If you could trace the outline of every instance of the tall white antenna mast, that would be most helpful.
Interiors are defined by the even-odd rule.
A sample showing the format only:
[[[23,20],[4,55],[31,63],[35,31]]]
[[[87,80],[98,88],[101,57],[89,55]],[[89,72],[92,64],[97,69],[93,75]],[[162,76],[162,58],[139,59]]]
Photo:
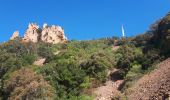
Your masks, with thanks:
[[[122,26],[122,37],[125,37],[125,31],[123,25]]]

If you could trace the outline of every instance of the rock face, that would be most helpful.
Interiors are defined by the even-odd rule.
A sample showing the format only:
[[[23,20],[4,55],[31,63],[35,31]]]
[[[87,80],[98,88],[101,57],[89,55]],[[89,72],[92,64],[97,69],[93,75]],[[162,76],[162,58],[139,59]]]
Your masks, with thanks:
[[[15,31],[10,39],[11,40],[13,40],[19,37],[19,31]]]
[[[39,41],[39,37],[40,33],[38,30],[39,30],[39,26],[33,23],[31,23],[30,25],[29,23],[28,29],[27,29],[23,39],[25,42],[34,42],[35,43]]]
[[[62,43],[66,41],[67,41],[67,39],[64,34],[64,30],[59,26],[52,25],[51,27],[47,26],[47,24],[44,24],[43,27],[41,35],[41,40],[47,43],[57,44],[58,43]]]
[[[57,44],[58,43],[63,43],[67,41],[67,39],[64,34],[64,30],[59,26],[54,26],[56,25],[49,26],[46,24],[44,24],[42,29],[36,24],[30,23],[32,24],[29,24],[28,28],[24,36],[23,41],[28,42],[32,42],[36,43],[40,41],[47,43]]]

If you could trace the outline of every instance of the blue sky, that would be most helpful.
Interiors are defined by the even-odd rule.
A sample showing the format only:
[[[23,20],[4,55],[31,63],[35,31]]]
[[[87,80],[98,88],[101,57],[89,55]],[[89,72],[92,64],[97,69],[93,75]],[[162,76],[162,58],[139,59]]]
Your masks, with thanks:
[[[15,30],[19,30],[22,37],[29,23],[31,22],[38,23],[41,27],[43,23],[47,23],[50,25],[59,25],[63,27],[65,31],[66,36],[70,39],[83,40],[95,39],[104,37],[119,36],[121,35],[121,25],[124,24],[125,31],[128,36],[133,36],[144,32],[148,30],[149,26],[157,20],[164,16],[168,12],[170,11],[170,0],[0,0],[0,41],[7,41]]]

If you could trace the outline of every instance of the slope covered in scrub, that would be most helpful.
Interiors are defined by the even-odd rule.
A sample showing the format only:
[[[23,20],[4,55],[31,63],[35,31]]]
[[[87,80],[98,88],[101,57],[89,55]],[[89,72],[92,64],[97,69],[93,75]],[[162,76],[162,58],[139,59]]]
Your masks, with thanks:
[[[53,100],[91,100],[95,98],[94,89],[98,88],[103,87],[103,85],[109,81],[112,81],[108,84],[115,82],[114,77],[119,78],[116,80],[121,80],[122,84],[121,84],[115,88],[119,90],[120,95],[111,95],[113,99],[120,99],[129,97],[130,98],[139,93],[137,89],[134,90],[137,92],[130,92],[130,89],[141,84],[138,88],[142,90],[146,88],[148,95],[144,96],[139,94],[139,98],[141,95],[143,100],[145,97],[151,99],[149,98],[157,97],[155,92],[158,92],[161,97],[167,96],[166,91],[162,96],[162,92],[161,85],[164,83],[169,82],[169,76],[168,72],[169,66],[169,59],[165,61],[164,60],[170,57],[170,45],[169,47],[170,39],[170,14],[169,14],[163,18],[152,25],[151,29],[144,34],[139,35],[135,37],[119,38],[115,37],[98,39],[97,40],[81,41],[72,40],[65,43],[53,44],[47,42],[39,41],[34,43],[30,41],[25,43],[20,36],[16,38],[7,42],[0,44],[0,99],[5,100],[12,98],[18,98],[22,100],[28,99],[28,96],[33,97],[29,99],[46,99],[48,97]],[[149,76],[144,75],[156,68],[156,64],[160,63],[157,70],[152,72]],[[39,64],[35,64],[39,59],[43,59],[43,62]],[[108,73],[115,69],[117,69],[116,73]],[[163,88],[169,89],[169,85],[165,85]],[[147,77],[152,77],[151,80]],[[165,62],[159,63],[163,60]],[[146,81],[148,83],[143,85]],[[162,82],[158,81],[162,79]],[[155,90],[151,91],[154,88]],[[152,81],[151,83],[148,81]],[[150,87],[150,85],[154,85]],[[32,84],[37,83],[34,85]]]

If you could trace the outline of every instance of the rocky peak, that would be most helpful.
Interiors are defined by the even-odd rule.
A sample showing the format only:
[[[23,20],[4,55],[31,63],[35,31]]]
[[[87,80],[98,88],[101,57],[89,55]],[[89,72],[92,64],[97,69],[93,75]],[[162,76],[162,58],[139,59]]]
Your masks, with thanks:
[[[19,31],[15,31],[11,37],[10,40],[13,40],[19,37]]]
[[[59,26],[54,26],[56,25],[49,26],[46,24],[44,24],[42,29],[38,27],[40,26],[36,25],[38,24],[33,23],[29,24],[28,28],[25,33],[23,40],[25,42],[33,42],[35,43],[41,41],[47,43],[57,44],[58,43],[65,43],[67,40],[67,38],[65,37],[63,28]]]
[[[40,33],[39,30],[39,26],[37,24],[33,23],[31,23],[30,25],[29,23],[28,29],[27,29],[23,39],[25,42],[30,42],[30,41],[35,43],[39,41],[39,37]]]
[[[43,28],[47,28],[48,27],[47,23],[44,23],[43,26]]]
[[[67,39],[64,34],[64,30],[59,26],[54,26],[56,25],[49,26],[46,24],[44,24],[43,27],[41,35],[41,39],[43,42],[55,44],[60,43],[66,42],[67,40]]]

